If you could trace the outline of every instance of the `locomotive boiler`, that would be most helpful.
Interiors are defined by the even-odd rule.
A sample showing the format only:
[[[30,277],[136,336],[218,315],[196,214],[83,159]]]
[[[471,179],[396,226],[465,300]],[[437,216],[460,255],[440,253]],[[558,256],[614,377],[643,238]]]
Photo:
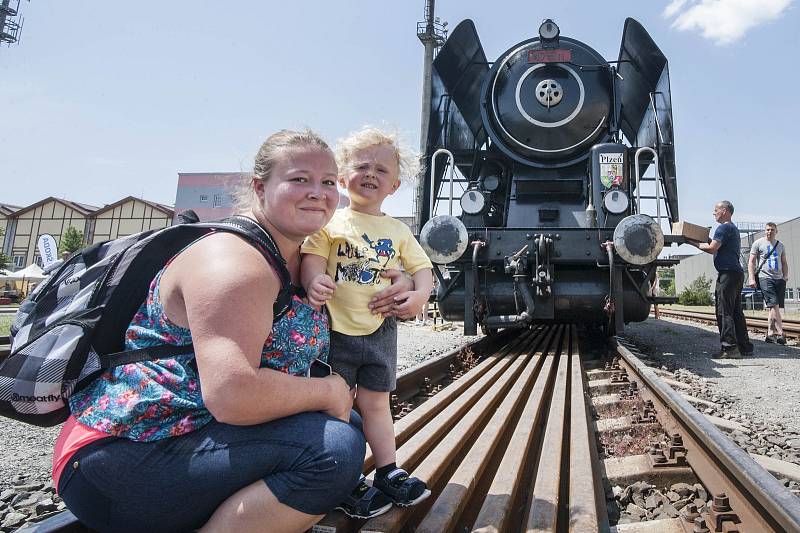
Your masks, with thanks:
[[[537,36],[513,45],[494,62],[488,63],[472,20],[461,22],[443,45],[433,64],[425,174],[417,209],[421,243],[436,264],[439,283],[437,298],[441,313],[448,320],[463,320],[465,334],[476,334],[479,325],[487,334],[503,328],[519,328],[542,322],[571,322],[601,327],[609,334],[622,331],[626,322],[646,320],[651,304],[666,300],[654,296],[657,266],[671,262],[657,259],[665,243],[679,240],[663,233],[660,225],[678,220],[672,116],[667,59],[636,20],[626,19],[618,61],[608,61],[584,42],[561,36],[557,24],[549,19],[542,22]]]

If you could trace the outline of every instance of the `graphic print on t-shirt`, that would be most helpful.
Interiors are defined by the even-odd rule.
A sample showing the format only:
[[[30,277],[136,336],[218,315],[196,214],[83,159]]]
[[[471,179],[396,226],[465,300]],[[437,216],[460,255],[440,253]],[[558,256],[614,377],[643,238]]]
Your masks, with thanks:
[[[778,270],[778,261],[777,246],[773,246],[771,249],[769,245],[767,249],[768,264],[768,268],[774,270]]]
[[[396,254],[392,240],[387,238],[380,238],[374,241],[365,232],[362,236],[367,245],[359,247],[348,242],[340,243],[337,248],[337,259],[336,272],[334,281],[337,283],[341,280],[345,282],[353,282],[363,285],[370,285],[379,284],[381,280],[380,273],[383,269]]]

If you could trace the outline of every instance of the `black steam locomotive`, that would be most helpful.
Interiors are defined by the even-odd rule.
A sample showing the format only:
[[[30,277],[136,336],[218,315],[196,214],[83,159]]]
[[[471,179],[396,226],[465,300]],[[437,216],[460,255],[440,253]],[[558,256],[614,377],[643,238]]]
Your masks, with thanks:
[[[598,325],[610,333],[622,331],[626,322],[646,320],[651,304],[663,301],[653,295],[657,266],[669,262],[657,259],[665,243],[677,238],[663,235],[660,222],[678,220],[672,117],[667,60],[642,26],[632,18],[626,20],[618,62],[607,61],[587,44],[560,35],[559,27],[549,18],[540,27],[538,36],[512,46],[493,63],[488,63],[471,19],[458,24],[434,60],[424,197],[419,207],[420,241],[435,263],[440,264],[437,299],[444,318],[464,321],[465,334],[476,334],[478,324],[486,332],[553,321]],[[461,208],[459,216],[453,216],[454,204]]]

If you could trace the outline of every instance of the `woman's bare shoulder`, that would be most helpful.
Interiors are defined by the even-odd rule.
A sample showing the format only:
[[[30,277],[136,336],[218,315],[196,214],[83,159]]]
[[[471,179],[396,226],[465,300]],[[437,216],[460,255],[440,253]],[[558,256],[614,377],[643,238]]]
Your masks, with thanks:
[[[216,287],[227,289],[243,285],[252,287],[253,283],[264,284],[278,283],[278,279],[273,270],[268,265],[261,252],[241,237],[228,233],[218,233],[206,237],[197,242],[178,256],[169,269],[176,268],[173,272],[186,281],[192,280],[198,283],[213,281]]]

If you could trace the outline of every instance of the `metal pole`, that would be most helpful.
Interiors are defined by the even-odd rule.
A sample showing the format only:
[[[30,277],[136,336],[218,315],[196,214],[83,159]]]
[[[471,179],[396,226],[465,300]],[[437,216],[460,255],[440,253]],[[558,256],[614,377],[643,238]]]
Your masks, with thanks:
[[[427,148],[429,121],[429,114],[431,98],[431,87],[432,65],[436,44],[436,37],[434,23],[435,0],[426,0],[425,13],[425,29],[423,33],[418,33],[418,37],[424,45],[421,112],[420,153],[424,158]],[[418,176],[414,210],[415,228],[418,233],[421,229],[422,216],[424,203],[425,169],[423,168]]]
[[[6,21],[7,14],[9,13],[9,8],[10,0],[2,0],[0,3],[0,34],[5,33]]]

